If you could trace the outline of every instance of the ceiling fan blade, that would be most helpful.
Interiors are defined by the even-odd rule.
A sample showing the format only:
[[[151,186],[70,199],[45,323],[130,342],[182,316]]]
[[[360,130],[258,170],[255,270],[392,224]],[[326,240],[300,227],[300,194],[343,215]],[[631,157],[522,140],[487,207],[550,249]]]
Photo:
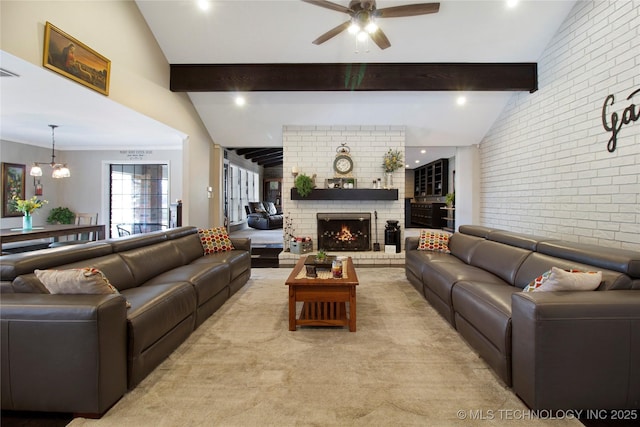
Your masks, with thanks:
[[[345,30],[351,25],[351,21],[347,21],[335,27],[322,35],[312,42],[314,44],[319,45],[334,37]]]
[[[385,49],[391,46],[390,42],[384,33],[379,27],[374,33],[370,34],[371,39],[372,39],[377,46],[381,49]]]
[[[435,13],[439,12],[440,3],[424,3],[420,4],[415,4],[399,6],[377,9],[376,16],[382,18],[414,16]]]
[[[302,1],[321,7],[349,14],[353,13],[353,11],[346,7],[329,1],[323,0],[302,0]]]

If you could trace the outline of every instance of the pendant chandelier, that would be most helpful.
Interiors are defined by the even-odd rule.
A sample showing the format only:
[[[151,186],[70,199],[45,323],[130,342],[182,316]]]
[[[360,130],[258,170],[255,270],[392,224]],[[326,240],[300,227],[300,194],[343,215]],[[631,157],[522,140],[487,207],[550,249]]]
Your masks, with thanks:
[[[57,125],[50,124],[52,135],[52,150],[51,161],[49,165],[52,169],[52,178],[63,178],[70,177],[70,171],[66,164],[60,163],[55,162],[55,128],[59,126]],[[41,164],[47,164],[47,162],[34,162],[31,168],[30,173],[31,176],[42,176],[43,172],[42,171]]]

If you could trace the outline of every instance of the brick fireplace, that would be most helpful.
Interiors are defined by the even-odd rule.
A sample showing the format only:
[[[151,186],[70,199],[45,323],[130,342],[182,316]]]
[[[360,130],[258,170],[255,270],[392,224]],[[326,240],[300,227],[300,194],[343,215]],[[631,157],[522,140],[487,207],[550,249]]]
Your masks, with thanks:
[[[316,188],[325,188],[325,180],[335,177],[333,165],[337,147],[345,142],[350,148],[350,154],[354,161],[353,176],[357,181],[356,189],[370,189],[373,181],[379,178],[384,182],[384,172],[382,164],[385,153],[390,149],[405,151],[405,126],[283,126],[283,213],[291,222],[294,236],[313,237],[313,250],[317,251],[319,244],[317,222],[320,213],[342,214],[363,213],[369,214],[369,247],[378,241],[384,247],[384,225],[387,220],[397,220],[402,224],[404,219],[405,175],[404,170],[398,170],[393,174],[394,187],[398,189],[398,200],[365,200],[356,198],[345,200],[292,200],[290,191],[294,186],[294,178],[291,173],[293,167],[310,176],[315,175]],[[351,256],[356,264],[395,265],[404,264],[404,253],[387,255],[384,251],[376,252],[369,250],[364,251],[360,250],[340,251],[342,255]],[[281,265],[292,265],[300,256],[283,251],[280,260]],[[373,215],[376,210],[378,214],[377,225]],[[333,252],[338,249],[326,249]]]
[[[371,250],[371,213],[317,213],[317,246],[327,251],[367,251]]]

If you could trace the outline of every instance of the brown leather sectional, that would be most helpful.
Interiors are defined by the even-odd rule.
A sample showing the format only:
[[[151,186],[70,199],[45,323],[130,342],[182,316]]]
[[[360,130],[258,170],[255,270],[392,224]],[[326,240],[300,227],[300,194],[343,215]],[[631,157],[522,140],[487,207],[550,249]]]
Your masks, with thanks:
[[[406,276],[413,285],[483,358],[505,384],[510,387],[532,409],[567,410],[640,408],[640,252],[629,251],[568,242],[484,227],[466,225],[451,236],[449,244],[451,254],[417,250],[419,237],[406,238]],[[527,284],[552,267],[603,272],[603,279],[597,291],[521,292]]]
[[[101,415],[125,394],[136,386],[232,295],[247,282],[251,274],[250,239],[232,239],[235,250],[205,256],[195,227],[181,227],[173,229],[103,241],[5,256],[0,257],[0,270],[2,297],[0,301],[1,403],[4,410],[64,412]],[[63,269],[89,267],[100,269],[119,291],[121,295],[51,295],[32,273],[36,269]]]

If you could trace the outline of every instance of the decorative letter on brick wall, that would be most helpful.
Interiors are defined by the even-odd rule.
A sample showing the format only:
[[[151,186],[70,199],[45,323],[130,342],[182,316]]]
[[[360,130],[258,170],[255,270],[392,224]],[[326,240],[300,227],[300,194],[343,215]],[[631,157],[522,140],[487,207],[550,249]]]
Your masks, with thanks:
[[[609,152],[615,151],[617,143],[617,136],[622,126],[638,121],[640,117],[640,108],[636,108],[636,104],[632,103],[627,107],[624,110],[620,118],[616,112],[611,113],[610,117],[607,117],[607,110],[609,106],[613,106],[615,102],[615,98],[614,95],[608,95],[604,102],[602,109],[602,118],[603,126],[607,132],[611,132],[612,135],[608,142],[607,148]],[[636,89],[625,99],[630,100],[636,95],[640,93],[640,89]]]

